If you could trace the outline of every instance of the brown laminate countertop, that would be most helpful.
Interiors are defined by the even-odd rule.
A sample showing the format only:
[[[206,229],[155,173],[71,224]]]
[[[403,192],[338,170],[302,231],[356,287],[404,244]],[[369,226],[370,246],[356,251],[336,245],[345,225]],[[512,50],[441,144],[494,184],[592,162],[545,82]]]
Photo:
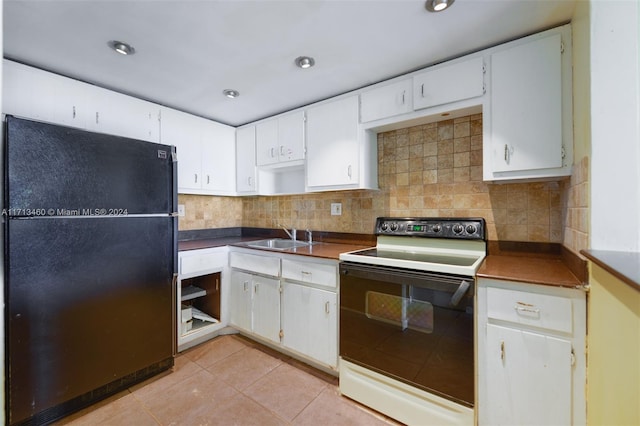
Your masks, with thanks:
[[[186,251],[219,247],[236,244],[243,242],[256,240],[261,238],[254,237],[232,236],[225,236],[227,237],[206,238],[190,240],[184,240],[178,241],[178,251]]]
[[[485,259],[477,274],[478,277],[506,280],[528,283],[573,288],[583,288],[582,284],[566,265],[560,256],[555,256],[551,255],[545,256],[540,255],[534,256],[500,254],[498,255],[488,255]]]
[[[225,246],[229,245],[234,246],[269,252],[300,255],[332,259],[338,260],[341,253],[369,248],[369,245],[364,245],[348,243],[316,242],[310,246],[300,247],[284,250],[276,250],[264,248],[248,247],[243,243],[264,239],[263,237],[232,236],[226,237],[200,239],[184,241],[179,241],[178,248],[179,251],[185,251],[210,248]]]
[[[624,252],[600,250],[584,250],[580,252],[591,261],[615,276],[628,285],[636,290],[640,291],[640,252]]]
[[[310,246],[300,247],[284,250],[274,250],[251,247],[249,249],[256,250],[267,251],[286,254],[291,254],[315,257],[338,260],[341,253],[370,248],[371,246],[356,245],[347,243],[334,243],[318,242]],[[249,248],[244,245],[238,244],[231,244],[234,246]]]

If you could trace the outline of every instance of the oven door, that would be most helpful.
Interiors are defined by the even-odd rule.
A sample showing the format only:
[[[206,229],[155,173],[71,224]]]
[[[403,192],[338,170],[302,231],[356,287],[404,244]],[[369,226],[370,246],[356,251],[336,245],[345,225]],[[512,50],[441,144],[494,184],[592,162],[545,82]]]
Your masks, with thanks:
[[[473,315],[475,280],[471,277],[432,273],[374,265],[345,262],[340,263],[340,356],[346,360],[469,407],[474,407],[474,334]]]

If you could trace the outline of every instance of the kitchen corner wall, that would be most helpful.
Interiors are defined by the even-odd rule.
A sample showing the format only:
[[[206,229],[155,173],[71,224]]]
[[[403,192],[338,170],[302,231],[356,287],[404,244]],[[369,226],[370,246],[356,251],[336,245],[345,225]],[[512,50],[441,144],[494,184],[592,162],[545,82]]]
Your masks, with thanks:
[[[577,252],[586,246],[587,231],[584,224],[587,210],[586,205],[587,168],[586,159],[578,164],[573,178],[554,182],[490,184],[482,181],[482,114],[477,114],[378,134],[379,190],[340,191],[286,196],[223,197],[179,196],[180,203],[186,204],[186,217],[180,221],[180,229],[241,226],[274,228],[281,224],[286,227],[339,232],[372,233],[377,216],[477,216],[486,218],[489,240],[563,243],[570,249]],[[330,203],[342,203],[342,215],[333,217],[330,213]]]

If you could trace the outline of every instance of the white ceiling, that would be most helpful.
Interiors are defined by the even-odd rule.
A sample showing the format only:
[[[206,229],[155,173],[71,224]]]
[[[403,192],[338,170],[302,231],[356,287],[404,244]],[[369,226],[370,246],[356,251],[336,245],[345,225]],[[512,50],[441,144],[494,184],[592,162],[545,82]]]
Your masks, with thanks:
[[[450,9],[439,13],[426,12],[423,0],[118,0],[5,0],[3,28],[5,57],[235,126],[286,111],[480,49],[570,21],[576,0],[457,0]],[[107,42],[114,39],[130,43],[137,50],[133,56],[118,55],[107,47]],[[317,62],[314,68],[302,70],[295,67],[294,59],[301,55],[313,56]],[[221,95],[227,87],[240,91],[240,97],[232,100]]]

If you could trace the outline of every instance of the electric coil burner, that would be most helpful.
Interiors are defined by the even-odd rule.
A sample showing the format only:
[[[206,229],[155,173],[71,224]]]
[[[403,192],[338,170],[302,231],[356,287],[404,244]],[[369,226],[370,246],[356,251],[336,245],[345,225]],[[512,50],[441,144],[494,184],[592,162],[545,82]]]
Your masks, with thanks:
[[[483,218],[396,218],[380,217],[376,222],[377,243],[375,248],[340,254],[340,388],[342,393],[405,423],[474,424],[473,407],[475,398],[474,329],[475,275],[486,255],[485,222]]]

